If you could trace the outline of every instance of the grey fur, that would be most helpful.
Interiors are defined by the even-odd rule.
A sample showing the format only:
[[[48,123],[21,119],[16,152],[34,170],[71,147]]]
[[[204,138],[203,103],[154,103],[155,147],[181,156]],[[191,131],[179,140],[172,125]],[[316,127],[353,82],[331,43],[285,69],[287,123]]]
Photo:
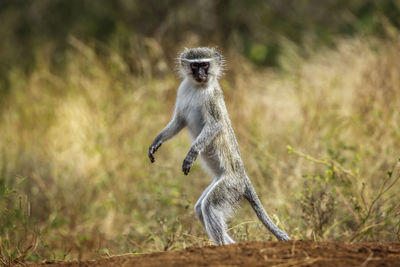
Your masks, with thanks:
[[[149,159],[154,163],[154,154],[161,145],[179,132],[182,128],[187,127],[193,141],[190,149],[183,162],[182,169],[186,176],[189,172],[191,167],[199,154],[205,166],[213,176],[213,181],[202,194],[194,208],[198,218],[206,230],[210,238],[217,244],[230,244],[234,242],[227,232],[226,222],[243,197],[248,200],[261,222],[280,240],[290,240],[287,234],[278,228],[269,217],[265,211],[246,173],[235,136],[224,101],[223,94],[218,82],[224,63],[222,56],[213,48],[201,47],[202,48],[185,49],[179,58],[180,72],[183,79],[178,91],[173,118],[155,139],[149,150]],[[207,82],[201,83],[194,81],[190,64],[197,60],[210,62]]]

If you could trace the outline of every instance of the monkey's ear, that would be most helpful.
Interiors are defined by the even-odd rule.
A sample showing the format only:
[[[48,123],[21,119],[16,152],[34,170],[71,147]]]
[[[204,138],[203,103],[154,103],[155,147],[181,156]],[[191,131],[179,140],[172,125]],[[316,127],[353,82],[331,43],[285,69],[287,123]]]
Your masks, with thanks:
[[[216,51],[214,53],[214,57],[216,58],[218,63],[221,64],[222,60],[222,55]]]
[[[180,66],[184,66],[184,59],[186,56],[188,50],[189,49],[185,47],[183,52],[179,55],[178,59],[179,63]]]
[[[188,62],[185,58],[185,56],[181,56],[179,59],[179,63],[181,67],[185,68],[188,67],[189,63]]]

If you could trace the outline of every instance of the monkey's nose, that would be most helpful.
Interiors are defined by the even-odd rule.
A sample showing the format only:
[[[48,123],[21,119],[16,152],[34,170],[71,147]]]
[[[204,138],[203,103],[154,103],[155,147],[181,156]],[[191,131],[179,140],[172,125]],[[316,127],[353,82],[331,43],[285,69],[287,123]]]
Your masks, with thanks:
[[[207,75],[204,73],[202,73],[200,72],[197,77],[198,81],[201,82],[199,81],[204,82],[207,80]]]

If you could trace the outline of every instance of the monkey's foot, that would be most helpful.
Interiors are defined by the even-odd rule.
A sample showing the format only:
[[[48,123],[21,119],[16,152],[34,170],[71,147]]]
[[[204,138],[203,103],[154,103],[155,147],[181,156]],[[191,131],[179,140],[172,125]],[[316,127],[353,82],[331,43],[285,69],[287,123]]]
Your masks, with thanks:
[[[280,241],[289,241],[291,240],[289,236],[284,232],[282,230],[282,232],[276,235],[277,239]]]

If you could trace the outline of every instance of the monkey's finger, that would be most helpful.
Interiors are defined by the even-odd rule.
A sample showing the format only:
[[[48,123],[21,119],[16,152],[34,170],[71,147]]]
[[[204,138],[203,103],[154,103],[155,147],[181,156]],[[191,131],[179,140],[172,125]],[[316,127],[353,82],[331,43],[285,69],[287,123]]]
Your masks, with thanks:
[[[186,171],[186,167],[187,169],[186,165],[187,166],[185,163],[185,161],[182,166],[182,170],[184,174]]]
[[[152,153],[149,151],[148,156],[152,164],[153,162],[154,164],[155,159]]]
[[[158,150],[158,149],[162,144],[160,141],[155,147],[154,152]]]
[[[188,174],[190,170],[190,166],[183,166],[183,168],[182,169],[184,174],[187,175],[188,175]]]

